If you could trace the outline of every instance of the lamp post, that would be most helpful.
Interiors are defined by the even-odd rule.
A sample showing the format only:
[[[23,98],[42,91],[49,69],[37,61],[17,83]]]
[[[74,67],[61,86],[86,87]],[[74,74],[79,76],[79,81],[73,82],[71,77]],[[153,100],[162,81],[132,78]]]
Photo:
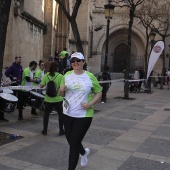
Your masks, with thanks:
[[[105,11],[105,18],[107,19],[107,23],[106,38],[106,45],[105,54],[104,69],[105,69],[107,65],[108,53],[108,49],[109,35],[110,20],[111,19],[112,19],[113,14],[115,6],[111,4],[111,0],[108,0],[108,4],[104,5]]]
[[[151,51],[155,43],[155,38],[156,34],[152,29],[149,35],[150,42],[151,46]],[[151,77],[149,77],[148,80],[148,84],[149,92],[151,92]],[[152,71],[150,75],[152,76]],[[148,60],[149,62],[149,59]]]

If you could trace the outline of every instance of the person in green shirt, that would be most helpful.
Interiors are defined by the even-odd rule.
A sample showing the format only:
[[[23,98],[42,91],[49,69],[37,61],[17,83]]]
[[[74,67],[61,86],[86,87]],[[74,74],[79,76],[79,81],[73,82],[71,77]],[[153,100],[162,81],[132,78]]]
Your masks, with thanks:
[[[45,64],[41,59],[39,62],[39,69],[37,69],[34,75],[34,79],[37,79],[42,80],[43,76],[44,77]],[[36,113],[36,108],[33,108],[32,106],[31,114],[37,116],[39,116],[37,112]],[[32,90],[37,92],[40,93],[41,93],[42,90],[40,89],[36,90]],[[38,86],[38,84],[37,83],[33,83],[33,86]]]
[[[32,85],[32,83],[36,83],[38,84],[40,83],[39,79],[34,79],[33,74],[37,66],[37,62],[33,61],[32,60],[29,64],[29,67],[25,68],[22,74],[22,79],[21,86],[26,86],[31,87]],[[24,106],[29,96],[29,91],[28,89],[26,90],[21,90],[20,95],[20,97],[18,103],[19,103],[18,108],[19,111],[18,120],[23,120],[23,113],[22,115],[23,110],[23,106]]]
[[[43,76],[44,77],[45,63],[41,60],[39,62],[39,69],[37,69],[34,75],[34,78],[38,78],[38,79],[42,80]],[[38,85],[36,83],[32,83],[36,86]]]
[[[61,136],[65,134],[65,132],[63,128],[63,106],[62,108],[63,97],[59,95],[59,91],[61,80],[62,82],[63,75],[59,74],[58,71],[58,64],[57,66],[56,62],[51,62],[49,72],[45,74],[41,81],[40,86],[42,89],[45,86],[47,86],[48,82],[51,80],[55,83],[57,94],[55,97],[51,97],[46,94],[44,100],[45,109],[44,113],[43,122],[43,129],[42,133],[43,135],[47,135],[48,124],[49,120],[49,116],[52,111],[53,107],[55,107],[58,113],[59,119],[59,136]]]

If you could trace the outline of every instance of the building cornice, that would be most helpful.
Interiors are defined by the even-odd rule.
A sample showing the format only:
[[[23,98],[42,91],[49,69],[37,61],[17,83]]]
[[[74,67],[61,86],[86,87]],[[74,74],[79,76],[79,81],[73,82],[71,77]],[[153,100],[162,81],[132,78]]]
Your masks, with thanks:
[[[43,34],[46,34],[47,32],[47,25],[42,22],[36,18],[32,16],[32,15],[25,11],[23,11],[20,16],[20,17],[33,24],[38,27],[39,27],[43,30]]]

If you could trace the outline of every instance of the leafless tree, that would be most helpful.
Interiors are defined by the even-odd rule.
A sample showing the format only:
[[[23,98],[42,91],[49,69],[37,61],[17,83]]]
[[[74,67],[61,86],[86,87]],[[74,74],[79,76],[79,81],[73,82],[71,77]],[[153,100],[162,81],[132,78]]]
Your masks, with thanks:
[[[79,32],[77,24],[76,19],[78,12],[80,6],[82,2],[82,0],[76,0],[74,6],[73,11],[71,15],[70,16],[69,11],[67,11],[64,5],[64,4],[63,0],[56,0],[56,1],[59,5],[65,15],[69,22],[70,22],[73,33],[74,36],[77,49],[77,51],[84,53],[83,50],[82,43]],[[67,1],[66,3],[68,3]]]
[[[170,25],[170,18],[169,20],[170,12],[170,3],[168,0],[160,1],[154,0],[150,0],[152,1],[145,1],[142,5],[140,9],[136,12],[135,16],[140,19],[141,22],[144,27],[145,27],[146,31],[146,41],[145,60],[145,68],[147,68],[148,64],[148,55],[149,37],[149,32],[152,31],[153,31],[162,37],[162,39],[164,42],[165,44],[166,40],[165,42],[166,37],[170,36],[170,34],[168,34],[168,32]],[[164,75],[165,61],[165,51],[164,49],[162,56],[163,56],[163,60],[162,75]],[[161,83],[161,88],[163,88],[163,77]]]
[[[139,19],[140,20],[139,24],[142,24],[145,29],[146,38],[145,55],[145,63],[144,65],[145,69],[145,73],[147,73],[148,61],[148,56],[149,40],[149,35],[151,31],[151,26],[154,21],[158,18],[158,14],[157,16],[155,13],[154,11],[153,13],[152,6],[154,2],[150,1],[147,1],[143,2],[143,3],[137,11],[136,9],[135,16],[135,17]]]
[[[128,80],[128,78],[130,70],[130,65],[131,49],[131,43],[132,29],[134,21],[135,12],[138,6],[139,6],[146,0],[112,0],[112,2],[113,2],[115,6],[122,8],[126,8],[125,7],[129,10],[129,20],[128,37],[128,52],[126,64],[125,79],[124,97],[125,99],[129,99],[129,84],[127,80]]]
[[[158,2],[157,3],[155,6],[156,10],[158,14],[158,18],[156,19],[155,23],[151,24],[151,29],[152,27],[154,31],[161,36],[164,43],[165,43],[165,48],[166,46],[166,41],[165,41],[168,36],[169,38],[170,34],[169,35],[168,31],[170,27],[170,4],[169,0],[166,0]],[[164,50],[162,55],[163,59],[162,72],[162,76],[163,76],[165,76],[165,50]],[[161,82],[161,87],[159,88],[163,89],[164,80],[163,77],[162,77]]]
[[[166,40],[165,42],[166,37],[170,36],[170,34],[168,34],[168,31],[170,27],[170,17],[169,19],[170,13],[170,2],[167,0],[161,1],[153,0],[151,1],[146,1],[143,5],[141,9],[141,11],[138,15],[144,26],[145,26],[147,22],[147,29],[149,26],[149,29],[153,31],[162,37],[162,39],[164,42],[165,44]],[[165,50],[164,50],[162,55],[163,63],[162,71],[162,75],[164,75],[165,69],[164,71],[165,65]],[[161,86],[160,88],[163,89],[163,79],[162,77]],[[147,66],[146,62],[145,65]]]
[[[4,53],[6,38],[7,28],[9,17],[10,10],[11,0],[0,0],[0,81],[2,77],[2,73],[3,61]]]

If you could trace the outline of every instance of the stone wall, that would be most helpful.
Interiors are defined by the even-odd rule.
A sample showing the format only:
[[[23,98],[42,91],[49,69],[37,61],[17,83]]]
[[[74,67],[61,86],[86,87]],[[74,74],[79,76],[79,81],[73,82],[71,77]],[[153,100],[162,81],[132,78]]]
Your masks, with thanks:
[[[60,7],[59,6],[58,13],[58,21],[56,25],[56,35],[55,33],[56,39],[56,44],[55,46],[56,50],[60,51],[60,52],[65,48],[67,48],[69,50],[68,40],[69,32],[69,24],[70,24],[65,15]],[[65,7],[68,12],[69,12],[69,5],[67,0],[66,0],[64,1],[63,2]]]
[[[43,47],[43,56],[46,61],[51,54],[52,54],[52,48],[51,50],[52,43],[52,39],[51,41],[53,28],[52,26],[52,22],[53,6],[53,0],[45,0],[44,3],[44,21],[47,26],[47,33],[48,34],[44,35],[44,39],[43,42],[44,42]]]
[[[69,53],[76,49],[75,44],[69,43],[68,39],[74,40],[70,24],[60,8],[58,6],[55,0],[12,0],[9,23],[8,26],[4,60],[3,66],[6,67],[10,65],[14,61],[14,57],[18,55],[22,57],[22,63],[23,67],[27,67],[30,61],[34,60],[38,62],[41,59],[47,60],[50,55],[54,56],[54,52],[57,48],[60,52],[65,47],[67,47]],[[97,0],[99,1],[82,1],[76,20],[80,34],[81,39],[83,43],[84,55],[85,55],[89,70],[95,73],[101,71],[103,66],[105,54],[106,27],[107,21],[104,15],[104,10],[96,7],[104,7],[105,1]],[[108,63],[112,71],[114,64],[114,53],[118,45],[123,44],[127,45],[127,37],[128,23],[129,19],[126,10],[122,9],[116,9],[113,18],[110,22],[109,50],[108,59]],[[140,56],[144,56],[146,39],[144,27],[135,18],[132,33],[132,52],[133,56],[136,56],[142,60]],[[65,7],[71,14],[75,0],[63,0]],[[166,47],[165,54],[170,56],[170,51],[168,49],[170,38],[166,38]],[[97,32],[93,30],[101,25],[104,28]],[[160,70],[161,64],[157,64],[155,67],[156,70]],[[167,56],[165,62],[167,68],[169,59],[169,58]],[[17,7],[17,12],[14,17],[14,6]],[[139,63],[139,61],[135,61],[134,63]],[[47,31],[45,30],[47,25]],[[160,37],[156,37],[158,40]],[[170,33],[169,29],[168,33]]]
[[[44,20],[43,1],[41,0],[25,0],[21,1],[13,0],[11,4],[10,18],[7,33],[6,44],[4,57],[4,61],[3,65],[4,67],[8,67],[14,60],[15,56],[21,56],[22,58],[22,64],[23,68],[28,66],[30,61],[34,60],[38,62],[43,56],[43,28],[39,26],[39,25],[43,24]],[[16,7],[17,5],[17,12],[15,17],[14,15],[14,6]]]

